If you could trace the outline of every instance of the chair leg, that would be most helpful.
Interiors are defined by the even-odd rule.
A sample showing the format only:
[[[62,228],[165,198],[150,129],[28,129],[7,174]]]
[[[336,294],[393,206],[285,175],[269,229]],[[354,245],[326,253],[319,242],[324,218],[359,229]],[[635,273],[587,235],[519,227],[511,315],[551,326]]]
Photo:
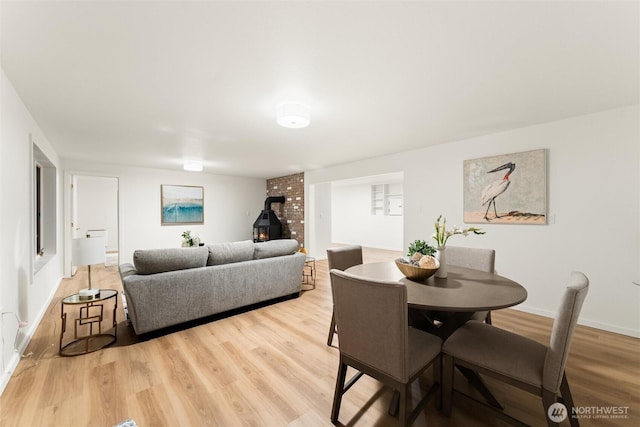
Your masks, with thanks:
[[[400,392],[396,390],[393,390],[392,398],[389,405],[388,414],[393,417],[396,417],[398,414]]]
[[[562,399],[566,407],[567,407],[569,420],[572,427],[579,427],[579,423],[578,419],[573,417],[573,412],[574,404],[568,381],[566,377],[566,373],[564,371],[562,381],[560,387],[560,391]]]
[[[491,311],[488,311],[485,319],[485,323],[492,325]]]
[[[399,415],[398,420],[400,426],[407,426],[407,398],[409,389],[411,384],[407,384],[400,388],[399,411]]]
[[[329,333],[327,341],[327,346],[331,346],[334,336],[336,330],[335,319],[335,314],[332,314],[331,322],[330,326]]]
[[[459,371],[463,374],[468,381],[483,397],[488,404],[498,409],[503,410],[504,408],[486,385],[483,380],[479,373],[469,368],[461,366],[456,366]]]
[[[346,376],[347,370],[347,366],[341,359],[338,371],[335,389],[331,416],[331,420],[333,423],[337,422],[339,414],[341,403],[342,397],[344,393],[344,387]]]
[[[544,411],[544,415],[547,421],[547,425],[550,427],[557,427],[560,425],[553,421],[549,415],[548,411],[551,406],[552,405],[557,402],[557,395],[554,393],[543,388],[542,393],[542,402]]]
[[[448,417],[451,415],[453,391],[454,371],[454,361],[452,356],[444,354],[442,358],[442,384],[441,388],[442,410],[444,414]]]
[[[436,396],[436,406],[438,410],[442,409],[442,365],[442,356],[441,354],[436,357],[433,363],[434,386],[435,384],[438,388],[436,391],[437,395]]]

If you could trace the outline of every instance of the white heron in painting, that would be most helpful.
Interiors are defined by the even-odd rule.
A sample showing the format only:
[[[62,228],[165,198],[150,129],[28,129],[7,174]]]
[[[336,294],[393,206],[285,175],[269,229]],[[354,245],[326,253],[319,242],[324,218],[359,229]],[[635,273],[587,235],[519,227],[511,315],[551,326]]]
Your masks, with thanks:
[[[487,173],[491,173],[506,169],[510,169],[504,176],[502,180],[491,182],[482,192],[481,199],[482,207],[487,203],[487,208],[484,217],[489,222],[488,211],[493,203],[495,218],[500,218],[497,212],[495,201],[497,197],[506,191],[510,184],[509,177],[511,173],[515,170],[515,163],[509,162],[494,169],[487,172]]]

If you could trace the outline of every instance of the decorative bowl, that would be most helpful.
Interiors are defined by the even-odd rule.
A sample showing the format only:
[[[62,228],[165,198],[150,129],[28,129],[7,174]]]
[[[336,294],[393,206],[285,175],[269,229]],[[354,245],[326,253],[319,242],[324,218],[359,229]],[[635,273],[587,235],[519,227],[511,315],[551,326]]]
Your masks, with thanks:
[[[436,259],[436,264],[435,268],[423,268],[412,264],[408,264],[397,260],[395,261],[396,265],[401,272],[409,279],[414,280],[422,280],[426,279],[436,273],[440,265],[438,260]]]

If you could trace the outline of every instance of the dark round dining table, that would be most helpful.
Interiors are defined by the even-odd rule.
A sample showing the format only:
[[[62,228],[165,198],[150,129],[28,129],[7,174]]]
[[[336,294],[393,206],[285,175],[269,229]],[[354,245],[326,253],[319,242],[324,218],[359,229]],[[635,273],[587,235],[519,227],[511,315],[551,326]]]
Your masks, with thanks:
[[[408,306],[419,309],[446,312],[469,313],[480,311],[494,310],[514,306],[526,300],[527,292],[523,286],[512,280],[496,274],[449,265],[447,267],[448,273],[446,278],[437,278],[432,276],[425,280],[417,281],[406,278],[393,261],[361,264],[348,268],[346,272],[365,279],[381,281],[394,281],[404,283],[407,288]]]

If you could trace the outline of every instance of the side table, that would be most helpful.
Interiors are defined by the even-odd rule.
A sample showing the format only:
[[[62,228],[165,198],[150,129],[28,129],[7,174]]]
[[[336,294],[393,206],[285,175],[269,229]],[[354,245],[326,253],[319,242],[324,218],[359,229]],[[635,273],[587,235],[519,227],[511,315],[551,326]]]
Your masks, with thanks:
[[[306,256],[305,263],[303,268],[303,272],[302,283],[307,285],[311,285],[311,288],[307,290],[315,289],[316,270],[315,261],[315,257]]]
[[[110,289],[100,289],[100,296],[90,300],[80,299],[79,294],[73,294],[62,299],[61,308],[62,329],[60,335],[59,352],[60,356],[74,356],[89,353],[103,348],[115,342],[117,338],[117,291]],[[64,336],[67,329],[67,320],[68,314],[65,309],[73,313],[72,307],[77,309],[77,315],[73,318],[73,336],[70,341],[63,345]],[[104,333],[102,327],[105,320],[110,320],[105,305],[113,303],[111,331],[107,322],[107,329]]]

